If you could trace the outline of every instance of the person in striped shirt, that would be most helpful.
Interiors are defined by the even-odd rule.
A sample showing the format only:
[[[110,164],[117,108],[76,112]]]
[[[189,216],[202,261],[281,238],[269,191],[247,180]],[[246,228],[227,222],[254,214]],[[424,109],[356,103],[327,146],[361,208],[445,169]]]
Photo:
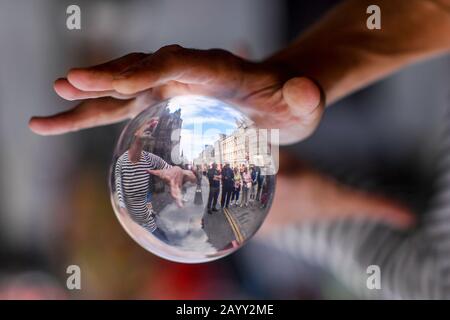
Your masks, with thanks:
[[[182,207],[181,192],[181,186],[186,181],[194,181],[195,179],[191,171],[182,169],[176,166],[172,166],[155,154],[143,150],[143,139],[152,132],[155,126],[154,122],[150,121],[142,126],[136,131],[134,139],[130,146],[130,148],[119,157],[115,165],[115,189],[120,210],[122,214],[128,213],[134,221],[158,237],[162,239],[166,238],[163,231],[157,227],[154,213],[151,206],[148,201],[148,194],[151,189],[150,182],[150,174],[157,176],[170,185],[170,191],[172,196],[178,205]]]
[[[196,50],[174,45],[166,46],[153,53],[133,53],[97,66],[73,69],[68,72],[67,78],[56,81],[55,90],[60,96],[69,100],[86,100],[71,110],[48,117],[33,117],[28,125],[34,132],[45,135],[58,134],[120,121],[126,119],[153,102],[184,94],[208,95],[227,101],[245,113],[261,128],[280,128],[280,145],[294,144],[310,136],[320,123],[325,107],[352,93],[412,63],[450,53],[450,0],[412,0],[406,1],[378,0],[377,5],[382,11],[382,30],[368,28],[366,11],[373,1],[365,0],[347,0],[340,3],[291,44],[263,61],[249,61],[223,50]],[[450,298],[450,185],[448,140],[449,134],[448,128],[445,132],[434,203],[423,221],[415,229],[410,226],[411,218],[402,208],[371,195],[364,195],[346,188],[335,189],[333,182],[316,178],[321,175],[299,175],[294,172],[302,167],[297,163],[280,164],[280,171],[272,211],[265,225],[274,224],[277,217],[287,222],[285,214],[292,215],[293,219],[287,231],[276,233],[280,247],[297,255],[302,254],[317,261],[353,286],[361,288],[361,270],[368,265],[379,265],[384,271],[383,290],[370,292],[393,298],[415,297],[428,298]],[[300,211],[302,204],[300,195],[309,195],[313,206]],[[327,188],[329,198],[308,192],[318,187],[324,195]],[[327,201],[333,204],[330,211],[322,210]],[[389,226],[393,223],[407,228],[402,231]],[[385,223],[366,223],[378,219]],[[316,216],[307,213],[315,210]]]

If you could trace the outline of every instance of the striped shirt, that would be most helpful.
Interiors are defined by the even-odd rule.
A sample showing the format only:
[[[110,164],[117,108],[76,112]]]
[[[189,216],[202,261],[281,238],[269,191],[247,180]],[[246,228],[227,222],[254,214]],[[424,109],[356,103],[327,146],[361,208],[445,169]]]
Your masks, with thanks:
[[[407,231],[400,231],[387,225],[360,219],[348,219],[340,221],[317,222],[291,226],[273,235],[272,243],[281,250],[306,260],[331,272],[349,288],[360,297],[374,299],[450,299],[450,117],[447,117],[442,131],[441,144],[438,153],[436,167],[435,192],[431,199],[431,203],[417,227]],[[367,268],[372,265],[380,267],[381,289],[369,289],[367,283],[369,275]]]
[[[147,170],[152,169],[154,170],[171,168],[171,166],[159,157],[151,153],[144,151],[141,152],[141,156],[138,162],[133,163],[129,160],[128,151],[120,156],[116,163],[115,170],[115,185],[117,197],[119,203],[119,207],[127,209],[133,220],[146,229],[152,232],[156,229],[156,225],[154,217],[147,205],[147,195],[150,189],[150,174]]]

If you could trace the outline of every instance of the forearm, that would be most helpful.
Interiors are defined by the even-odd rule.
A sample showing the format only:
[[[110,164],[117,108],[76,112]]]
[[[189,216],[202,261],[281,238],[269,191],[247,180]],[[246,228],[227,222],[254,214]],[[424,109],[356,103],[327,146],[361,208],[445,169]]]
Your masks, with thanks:
[[[291,45],[268,60],[283,65],[294,75],[306,75],[318,81],[324,90],[327,102],[330,104],[342,97],[383,77],[410,63],[432,56],[447,52],[450,48],[450,0],[380,0],[375,2],[364,0],[349,0],[337,6],[328,13],[316,24],[304,33]],[[369,30],[366,25],[367,14],[365,9],[372,4],[377,4],[381,9],[381,30]]]
[[[437,189],[430,201],[430,208],[423,213],[420,224],[415,228],[403,231],[388,225],[369,221],[364,214],[341,215],[347,219],[324,219],[315,222],[310,218],[302,220],[301,215],[308,211],[315,213],[319,218],[329,215],[334,206],[334,200],[339,200],[336,208],[350,212],[358,208],[339,205],[344,200],[342,194],[334,199],[324,196],[328,193],[325,187],[316,188],[321,193],[307,194],[309,188],[290,190],[295,188],[294,184],[287,185],[279,179],[277,192],[272,209],[273,213],[268,216],[268,220],[282,213],[291,211],[293,215],[297,205],[297,223],[288,216],[286,221],[289,226],[272,233],[272,238],[268,238],[269,242],[290,253],[316,263],[333,272],[343,281],[363,296],[390,298],[446,298],[450,297],[448,270],[448,255],[450,248],[450,141],[449,137],[450,127],[450,114],[442,119],[442,126],[438,126],[441,132],[441,143],[435,158],[436,180],[433,184]],[[381,290],[367,290],[366,281],[369,276],[366,271],[370,265],[379,266],[381,271]],[[314,207],[304,207],[304,202],[315,195],[312,201],[319,203],[318,210],[314,211]],[[367,209],[362,206],[358,209],[362,213],[368,213]],[[297,185],[305,182],[306,178],[302,176]],[[330,203],[333,207],[327,208],[324,203]],[[288,202],[290,193],[291,204],[282,205]],[[331,218],[340,216],[332,213]],[[289,162],[281,163],[289,167]],[[311,190],[313,185],[309,183]]]
[[[279,171],[277,177],[277,190],[275,194],[271,211],[274,213],[269,215],[267,221],[264,225],[264,230],[269,231],[277,226],[296,222],[329,221],[361,216],[377,221],[382,220],[387,221],[399,226],[409,226],[413,220],[409,209],[397,203],[382,196],[358,190],[345,185],[305,164],[296,157],[282,149],[280,153]]]

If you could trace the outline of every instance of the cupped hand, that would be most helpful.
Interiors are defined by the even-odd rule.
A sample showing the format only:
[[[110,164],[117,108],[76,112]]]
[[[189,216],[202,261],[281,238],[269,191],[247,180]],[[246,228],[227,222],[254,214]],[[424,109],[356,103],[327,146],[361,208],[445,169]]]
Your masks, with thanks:
[[[175,45],[169,45],[151,54],[133,53],[112,61],[91,67],[70,69],[66,77],[55,81],[54,88],[58,95],[67,100],[82,100],[71,110],[50,116],[31,118],[29,125],[34,132],[44,135],[60,134],[87,128],[118,122],[134,116],[151,104],[174,96],[190,94],[211,96],[232,104],[250,117],[261,128],[280,128],[280,144],[292,143],[302,140],[312,133],[320,121],[325,105],[324,96],[319,86],[311,79],[290,73],[281,66],[266,62],[251,62],[238,57],[226,51],[217,49],[205,50],[188,49]]]
[[[281,227],[296,224],[301,224],[319,221],[334,221],[344,219],[361,219],[383,223],[399,229],[408,229],[416,223],[414,212],[405,205],[397,201],[378,194],[365,192],[343,184],[324,174],[317,171],[283,150],[280,154],[280,170],[277,176],[277,188],[272,206],[271,211],[263,225],[260,234],[264,235]]]

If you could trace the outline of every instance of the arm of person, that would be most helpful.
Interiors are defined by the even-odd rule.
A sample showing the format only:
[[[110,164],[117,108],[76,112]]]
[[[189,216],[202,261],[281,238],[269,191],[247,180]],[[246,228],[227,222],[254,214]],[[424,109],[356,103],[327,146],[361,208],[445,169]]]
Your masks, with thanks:
[[[361,297],[382,299],[450,299],[450,280],[449,276],[450,264],[450,137],[450,114],[444,121],[446,127],[442,131],[442,145],[436,157],[437,178],[435,182],[436,190],[430,202],[430,206],[421,217],[420,223],[412,228],[412,216],[410,211],[384,199],[345,187],[307,170],[301,170],[288,176],[280,173],[277,183],[278,189],[271,209],[274,213],[269,215],[263,227],[262,239],[283,251],[331,271],[336,277]],[[370,275],[369,267],[378,267],[381,287],[377,290],[372,290],[368,283]]]
[[[150,167],[150,171],[151,169],[153,173],[156,170],[165,170],[174,168],[174,170],[178,170],[180,169],[183,176],[183,183],[186,182],[196,183],[197,178],[196,177],[194,173],[190,170],[181,169],[181,168],[177,166],[173,166],[169,164],[164,160],[160,157],[152,153],[145,151],[144,152],[146,159],[146,160]]]
[[[380,0],[376,2],[381,11],[381,30],[369,30],[366,25],[366,20],[369,16],[365,10],[375,2],[369,0],[349,0],[343,2],[331,10],[289,46],[267,60],[274,63],[280,63],[297,75],[306,75],[316,80],[323,87],[328,105],[341,98],[412,63],[448,52],[450,48],[450,0],[411,0],[407,1],[399,0]]]
[[[204,50],[187,49],[176,45],[166,46],[151,54],[135,53],[92,67],[71,69],[65,78],[57,79],[53,88],[61,97],[68,100],[84,100],[71,110],[51,116],[31,118],[29,125],[34,132],[45,135],[58,134],[117,122],[134,116],[152,103],[182,94],[198,94],[216,97],[232,104],[253,119],[260,128],[280,128],[280,144],[294,143],[306,138],[315,130],[322,117],[326,99],[329,104],[413,62],[447,52],[450,46],[450,9],[449,0],[409,0],[377,0],[382,12],[382,30],[369,30],[366,26],[366,9],[372,2],[365,0],[348,0],[332,10],[288,47],[266,60],[259,62],[251,62],[220,49]]]
[[[162,170],[171,168],[172,166],[165,161],[165,160],[158,156],[152,153],[147,151],[143,151],[145,159],[149,167],[149,169],[154,170]]]
[[[120,210],[122,210],[126,208],[126,206],[123,197],[122,180],[121,171],[122,161],[120,157],[116,162],[114,174],[115,173],[114,179],[115,181],[115,189]]]
[[[196,178],[192,171],[188,170],[184,170],[177,166],[173,166],[169,164],[164,160],[158,156],[152,153],[144,151],[145,158],[149,166],[148,172],[153,175],[157,176],[167,183],[169,186],[171,195],[176,202],[179,207],[183,207],[182,200],[182,196],[181,187],[186,182],[196,183]]]

